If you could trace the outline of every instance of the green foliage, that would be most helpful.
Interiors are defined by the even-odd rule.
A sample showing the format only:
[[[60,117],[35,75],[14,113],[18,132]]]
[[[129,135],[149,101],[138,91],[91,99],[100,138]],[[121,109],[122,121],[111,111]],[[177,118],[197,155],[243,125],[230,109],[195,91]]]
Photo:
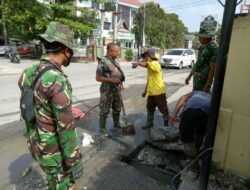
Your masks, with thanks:
[[[220,39],[221,33],[221,28],[220,26],[216,33],[216,37]]]
[[[127,49],[126,52],[125,57],[127,61],[132,61],[133,57],[133,50],[131,49]]]
[[[1,23],[5,23],[8,35],[10,36],[19,38],[24,40],[24,41],[36,38],[38,33],[42,33],[44,30],[48,22],[48,19],[46,14],[47,10],[46,7],[41,4],[35,0],[14,0],[16,1],[9,0],[5,0],[3,5],[2,6],[2,17],[0,20]]]
[[[51,21],[56,21],[61,22],[70,27],[75,33],[76,37],[86,38],[89,34],[90,30],[96,27],[96,20],[97,12],[86,8],[76,8],[73,1],[67,0],[47,0],[48,4],[41,3],[36,0],[5,0],[2,9],[2,18],[0,18],[0,24],[5,23],[8,35],[9,36],[18,38],[27,41],[32,40],[37,38],[37,35],[44,32],[48,23]],[[75,15],[78,11],[79,16]]]
[[[86,37],[89,35],[89,31],[96,27],[96,20],[97,12],[90,10],[87,8],[78,8],[74,7],[72,3],[68,3],[64,4],[52,4],[48,5],[50,12],[51,18],[52,16],[53,20],[57,21],[69,26],[69,27],[75,31],[75,36],[77,37],[81,36],[82,37]],[[76,11],[80,12],[80,16],[76,17]]]
[[[148,3],[145,7],[145,26],[146,44],[150,46],[157,46],[163,48],[184,47],[184,35],[187,31],[187,29],[184,25],[179,19],[176,14],[169,14],[165,13],[163,9],[153,3]],[[141,7],[135,16],[134,21],[135,28],[134,26],[133,31],[135,33],[137,42],[141,45],[142,39],[142,35],[144,12],[144,7]]]

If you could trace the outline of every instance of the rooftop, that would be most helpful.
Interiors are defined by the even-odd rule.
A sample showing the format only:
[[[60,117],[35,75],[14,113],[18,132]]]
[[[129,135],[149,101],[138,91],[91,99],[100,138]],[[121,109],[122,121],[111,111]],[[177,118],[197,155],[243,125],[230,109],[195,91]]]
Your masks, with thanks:
[[[140,6],[143,4],[139,1],[141,0],[119,0],[120,3],[123,3],[136,6]]]

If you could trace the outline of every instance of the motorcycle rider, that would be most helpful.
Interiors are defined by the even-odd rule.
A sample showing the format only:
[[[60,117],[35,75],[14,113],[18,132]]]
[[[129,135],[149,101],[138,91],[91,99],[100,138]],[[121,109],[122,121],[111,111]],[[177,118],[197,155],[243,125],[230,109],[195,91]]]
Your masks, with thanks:
[[[9,46],[8,50],[6,51],[8,51],[8,55],[10,59],[11,63],[20,63],[20,56],[15,45],[13,46]]]

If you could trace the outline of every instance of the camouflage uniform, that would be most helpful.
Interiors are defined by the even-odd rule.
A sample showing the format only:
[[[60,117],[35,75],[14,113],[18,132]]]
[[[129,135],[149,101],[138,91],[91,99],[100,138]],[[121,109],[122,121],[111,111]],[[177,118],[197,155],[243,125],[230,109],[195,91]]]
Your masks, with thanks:
[[[74,117],[72,111],[72,88],[67,77],[59,67],[53,62],[49,61],[48,57],[43,57],[40,62],[41,63],[25,69],[18,82],[21,92],[27,87],[31,86],[38,73],[46,67],[53,65],[55,69],[45,72],[40,78],[36,84],[34,90],[34,108],[36,121],[32,122],[26,122],[27,136],[27,141],[29,149],[33,157],[47,174],[48,187],[53,190],[65,190],[70,189],[70,187],[74,182],[72,175],[72,169],[78,167],[81,163],[81,154],[79,150],[78,141],[75,126]]]
[[[206,82],[210,68],[210,63],[215,64],[217,57],[218,51],[218,47],[216,43],[212,41],[209,44],[201,46],[199,49],[198,58],[196,63],[194,66],[193,71],[194,75],[193,80],[193,90],[203,90],[206,84]]]
[[[218,50],[218,45],[213,41],[212,41],[205,45],[202,45],[199,49],[197,62],[194,66],[193,71],[194,76],[193,77],[193,90],[203,90],[206,85],[207,80],[210,68],[210,63],[215,64],[217,58]],[[205,18],[203,22],[201,22],[200,29],[198,36],[204,38],[211,38],[216,35],[217,28],[217,21],[210,15],[206,17]]]
[[[121,110],[120,88],[120,84],[106,83],[102,82],[101,86],[100,87],[100,107],[99,120],[100,128],[106,128],[106,120],[108,113],[109,115],[110,108],[112,108],[112,114],[114,125],[114,127],[120,127],[119,118]],[[120,77],[121,79],[121,74],[119,71],[107,57],[103,57],[103,59],[99,59],[96,73],[102,76],[109,77]],[[120,68],[119,63],[115,60],[112,61]]]

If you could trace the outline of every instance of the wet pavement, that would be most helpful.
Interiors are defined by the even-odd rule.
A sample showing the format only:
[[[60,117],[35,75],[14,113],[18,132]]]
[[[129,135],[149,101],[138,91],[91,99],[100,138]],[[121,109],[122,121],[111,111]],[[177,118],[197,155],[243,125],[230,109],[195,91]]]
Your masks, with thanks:
[[[170,143],[158,141],[150,141],[154,130],[142,130],[141,127],[146,121],[146,98],[141,98],[141,93],[144,89],[145,81],[145,72],[138,70],[131,70],[129,64],[124,64],[123,67],[127,69],[126,75],[127,79],[125,84],[126,88],[123,94],[124,103],[128,118],[135,125],[136,135],[132,136],[123,136],[120,130],[113,130],[112,124],[112,120],[109,116],[107,123],[107,130],[100,131],[98,121],[99,108],[94,109],[85,117],[77,123],[77,130],[80,143],[82,140],[84,132],[93,136],[94,143],[89,146],[81,147],[85,169],[83,177],[76,182],[81,189],[98,190],[134,190],[171,189],[172,178],[184,167],[180,164],[179,160],[185,160],[185,155],[183,155],[181,146],[178,147]],[[0,150],[1,154],[0,177],[0,189],[7,190],[43,190],[47,189],[44,175],[37,163],[33,161],[27,147],[25,138],[23,134],[25,130],[24,122],[17,120],[19,111],[17,111],[18,96],[16,93],[16,81],[22,69],[31,63],[28,62],[25,66],[21,65],[15,66],[6,64],[6,68],[0,68],[3,89],[3,95],[0,100],[5,106],[1,104],[0,117],[1,122],[6,123],[0,127]],[[72,66],[68,71],[72,73],[69,80],[73,82],[74,96],[74,105],[81,110],[86,111],[99,102],[98,84],[86,73],[94,73],[96,65],[85,65],[85,69],[82,73],[83,65],[74,65],[74,71]],[[191,91],[191,85],[185,86],[183,82],[189,70],[167,70],[163,69],[164,79],[167,83],[168,91],[168,103],[170,115],[174,109],[176,102],[180,96]],[[236,189],[249,190],[250,183],[248,180],[224,171],[214,171],[210,177],[209,189]],[[192,189],[197,182],[196,174],[183,173],[181,182],[179,177],[174,180],[175,184],[180,183],[180,187],[185,190]],[[154,124],[155,128],[160,128],[163,124],[161,113],[157,110],[155,116]],[[106,136],[107,131],[112,131],[111,138]],[[9,86],[3,86],[6,83],[12,84]],[[120,121],[125,122],[121,115]],[[14,122],[12,115],[16,115]],[[80,81],[85,81],[84,86]],[[163,138],[158,134],[157,138]],[[13,101],[16,104],[10,105]]]
[[[138,165],[138,162],[126,162],[124,158],[130,157],[138,152],[145,143],[145,139],[149,136],[150,130],[141,130],[141,126],[146,122],[146,98],[142,98],[141,94],[144,89],[145,81],[145,72],[142,73],[134,70],[128,70],[127,75],[126,90],[122,93],[127,114],[129,120],[133,122],[136,132],[136,136],[123,136],[120,130],[112,130],[112,120],[109,116],[107,123],[107,129],[112,131],[112,137],[109,138],[104,135],[105,131],[100,131],[98,121],[99,108],[93,110],[76,124],[80,143],[82,139],[82,133],[86,132],[92,135],[95,141],[91,146],[85,147],[81,147],[85,168],[84,176],[77,182],[82,189],[101,190],[120,189],[124,190],[137,189],[167,189],[167,182],[172,176],[161,171],[155,170],[148,166]],[[0,151],[3,155],[1,161],[0,169],[2,172],[0,175],[0,189],[8,190],[17,189],[23,190],[28,189],[46,189],[44,175],[37,163],[33,161],[27,147],[25,138],[23,134],[25,130],[24,122],[17,120],[1,125],[0,136]],[[78,85],[79,74],[77,78],[73,78],[74,98],[74,105],[81,110],[86,111],[95,105],[99,103],[99,96],[95,89],[100,85],[91,82],[84,87]],[[168,87],[168,103],[171,113],[177,99],[182,95],[190,91],[190,86],[184,86],[183,82],[188,70],[180,71],[177,70],[172,72],[176,74],[177,78],[173,75],[168,75],[167,85]],[[161,114],[157,109],[155,116],[154,124],[156,127],[163,126],[163,122]],[[82,100],[81,97],[85,87],[84,96],[90,98]],[[16,82],[16,76],[12,72],[10,76]],[[85,65],[90,68],[94,71],[95,65]],[[121,115],[120,121],[125,122]],[[163,70],[164,73],[173,71]],[[82,68],[79,64],[75,68]],[[10,113],[18,115],[14,111]],[[124,67],[131,67],[125,64]],[[3,76],[8,77],[9,73]],[[15,72],[19,73],[20,69]],[[86,78],[89,76],[82,75]],[[5,118],[4,114],[0,115]]]
[[[120,160],[124,157],[130,155],[133,150],[144,142],[148,134],[147,130],[145,131],[140,128],[146,121],[146,98],[141,98],[141,93],[144,89],[144,85],[131,85],[123,94],[124,103],[128,118],[134,124],[136,132],[136,136],[122,136],[120,129],[115,131],[112,138],[108,138],[103,135],[103,130],[100,134],[98,119],[99,107],[93,110],[76,124],[79,138],[79,142],[82,138],[81,134],[84,132],[88,132],[94,136],[95,142],[91,147],[80,147],[84,157],[86,172],[83,178],[79,180],[80,186],[89,189],[100,189],[99,187],[107,187],[102,189],[112,189],[112,185],[122,184],[123,182],[127,181],[131,174],[137,176],[139,181],[145,180],[150,182],[141,184],[132,176],[129,183],[138,185],[138,189],[162,189],[165,185],[144,174],[134,166],[130,166],[126,163]],[[1,165],[2,169],[8,171],[10,175],[0,176],[2,181],[0,185],[2,189],[13,189],[14,187],[17,189],[45,189],[44,174],[32,159],[27,148],[25,141],[25,137],[21,135],[24,131],[24,123],[19,121],[7,125],[17,125],[19,130],[15,131],[17,137],[11,142],[6,140],[13,137],[14,131],[9,130],[9,138],[7,131],[0,139],[5,139],[2,144],[1,142],[0,151],[5,153],[1,160],[7,160],[11,164]],[[99,103],[99,98],[90,99],[76,102],[78,108],[84,111]],[[105,170],[109,170],[109,172],[118,170],[123,170],[124,177],[116,178],[119,181],[116,181],[112,178],[119,174],[110,175],[108,179],[114,182],[107,185]],[[163,124],[161,113],[157,110],[154,122],[156,126],[162,126]],[[183,85],[175,85],[168,84],[169,93],[173,94]],[[89,181],[99,177],[94,174],[98,170],[103,177],[103,180],[98,179],[98,184],[100,184],[93,187],[97,182]],[[107,128],[108,130],[112,129],[112,120],[109,116],[107,123]],[[117,189],[133,189],[135,187],[127,184]],[[23,177],[22,173],[31,166],[31,170]],[[95,165],[98,161],[102,163],[99,165]],[[102,166],[107,169],[101,170]],[[123,121],[122,115],[120,121]]]
[[[150,130],[142,130],[141,127],[146,121],[146,98],[141,98],[141,93],[144,89],[144,85],[138,84],[131,84],[123,93],[124,103],[128,118],[135,125],[136,135],[132,136],[123,136],[120,129],[113,130],[112,118],[109,117],[107,123],[107,130],[100,131],[98,121],[99,107],[95,108],[87,115],[77,123],[77,130],[80,143],[83,137],[81,133],[85,132],[93,136],[94,143],[86,147],[81,147],[81,151],[83,155],[84,168],[84,175],[76,182],[81,189],[98,190],[108,190],[112,189],[125,190],[135,189],[140,190],[162,189],[166,190],[171,188],[173,177],[184,168],[179,161],[187,159],[181,149],[169,143],[161,142],[162,137]],[[37,190],[46,190],[46,185],[45,176],[36,162],[33,161],[25,143],[24,130],[24,123],[20,121],[15,121],[4,126],[5,133],[0,133],[1,144],[0,142],[1,162],[7,164],[1,164],[0,169],[2,172],[0,176],[0,189],[7,190],[28,190],[32,189]],[[233,187],[245,190],[249,185],[248,181],[224,172],[218,172],[213,174],[210,180],[209,189],[227,189]],[[168,104],[170,113],[173,111],[176,101],[180,96],[191,90],[182,84],[184,83],[172,82],[167,83],[168,89]],[[175,179],[174,184],[176,185],[180,184],[180,188],[187,190],[187,188],[193,189],[196,184],[198,179],[189,174],[184,173]],[[74,105],[81,110],[86,111],[95,105],[99,103],[99,98],[94,98],[90,99],[75,101]],[[163,125],[162,114],[157,110],[155,115],[154,126],[160,129]],[[112,131],[111,138],[104,135],[108,131]],[[152,141],[152,134],[159,138],[155,141]],[[122,115],[119,121],[123,122]],[[184,182],[180,181],[180,177]],[[233,182],[229,181],[233,178]]]

